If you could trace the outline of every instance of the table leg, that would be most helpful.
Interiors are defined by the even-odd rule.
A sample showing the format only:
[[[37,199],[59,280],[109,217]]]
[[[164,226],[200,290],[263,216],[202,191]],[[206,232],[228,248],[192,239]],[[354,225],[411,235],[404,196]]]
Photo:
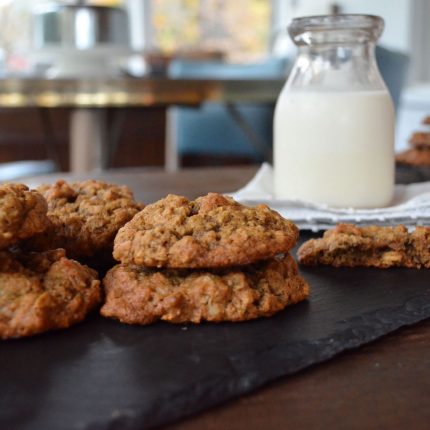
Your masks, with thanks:
[[[175,108],[166,108],[165,137],[165,168],[167,171],[174,172],[179,169],[179,157],[177,145],[177,136],[176,132],[177,128],[176,125],[177,117]]]
[[[57,140],[55,134],[55,128],[50,114],[50,110],[46,108],[39,108],[38,110],[40,117],[44,133],[45,144],[48,156],[55,166],[55,171],[61,171],[61,166],[60,157],[58,151]]]
[[[70,169],[72,173],[83,173],[106,168],[107,157],[105,153],[106,131],[106,111],[103,109],[93,109],[83,108],[73,110],[71,114],[70,123]]]

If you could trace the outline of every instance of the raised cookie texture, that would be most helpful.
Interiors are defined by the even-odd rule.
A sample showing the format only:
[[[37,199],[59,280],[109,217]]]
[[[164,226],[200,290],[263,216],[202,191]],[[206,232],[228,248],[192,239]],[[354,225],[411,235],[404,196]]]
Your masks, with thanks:
[[[243,206],[232,199],[216,193],[211,193],[194,201],[190,201],[184,197],[172,195],[146,207],[119,231],[115,239],[114,258],[123,263],[152,267],[183,268],[213,268],[248,264],[259,260],[271,258],[277,254],[287,252],[295,245],[298,235],[298,229],[293,223],[283,218],[276,212],[264,205],[260,205],[254,208]]]
[[[33,190],[29,190],[26,185],[9,183],[0,186],[0,249],[4,249],[36,234],[43,232],[47,227],[49,222],[47,216],[47,205],[45,200],[41,194]]]
[[[54,329],[66,328],[83,320],[87,313],[100,303],[101,299],[100,283],[97,279],[97,275],[95,271],[72,260],[66,259],[64,250],[55,250],[42,253],[24,253],[20,251],[0,251],[0,338],[6,339],[33,335]]]
[[[309,288],[303,278],[298,274],[297,265],[291,256],[287,255],[248,266],[209,271],[185,270],[152,270],[134,266],[119,265],[110,270],[103,281],[106,293],[106,301],[100,311],[103,316],[117,319],[123,323],[134,324],[149,324],[159,320],[175,323],[210,321],[214,322],[231,321],[241,321],[270,316],[289,305],[303,300],[309,296]]]
[[[298,251],[299,263],[306,265],[330,265],[338,267],[343,266],[347,267],[364,266],[381,268],[398,267],[421,268],[421,267],[430,268],[430,227],[418,227],[411,233],[402,225],[391,227],[381,227],[377,226],[359,227],[349,224],[339,224],[335,229],[327,231],[322,238],[309,240],[302,245]]]
[[[119,186],[95,180],[89,180],[81,182],[69,183],[61,180],[51,185],[42,185],[38,189],[48,201],[48,215],[50,222],[48,229],[42,234],[31,240],[27,245],[28,249],[45,250],[59,248],[65,248],[68,256],[76,259],[93,257],[103,253],[109,255],[112,251],[114,238],[119,228],[131,219],[143,206],[136,202],[131,191],[125,186]]]
[[[430,268],[430,227],[418,226],[410,235],[408,242],[408,252],[412,254],[412,258],[414,263],[414,267],[419,267]]]

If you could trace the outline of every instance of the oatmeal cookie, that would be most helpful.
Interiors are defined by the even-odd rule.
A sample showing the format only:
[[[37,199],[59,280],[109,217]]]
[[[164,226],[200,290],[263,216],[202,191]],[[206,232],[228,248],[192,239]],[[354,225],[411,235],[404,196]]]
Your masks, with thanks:
[[[61,180],[51,185],[42,185],[38,189],[48,201],[48,215],[50,222],[48,229],[42,234],[30,240],[27,244],[27,248],[33,250],[46,250],[60,248],[65,248],[69,257],[78,259],[95,257],[100,254],[111,256],[114,238],[119,229],[144,207],[136,202],[131,191],[125,186],[119,186],[95,180],[89,180],[81,182],[69,183]]]
[[[396,160],[398,163],[410,165],[415,166],[430,166],[430,145],[428,149],[422,149],[414,148],[406,150],[396,155]]]
[[[42,232],[47,228],[49,222],[47,216],[47,205],[45,200],[41,194],[33,190],[22,184],[18,184],[9,183],[0,186],[0,250],[15,244],[21,240]]]
[[[414,132],[409,140],[410,145],[414,146],[412,147],[417,147],[430,148],[430,132]]]
[[[136,266],[119,265],[110,270],[103,281],[106,293],[106,301],[100,311],[103,316],[117,319],[123,323],[136,324],[149,324],[159,320],[175,323],[210,321],[214,322],[231,321],[241,321],[270,316],[290,305],[306,299],[309,294],[309,288],[306,282],[298,273],[297,265],[291,256],[288,255],[246,266],[208,271],[184,270],[167,270],[147,269]]]
[[[88,312],[100,303],[101,297],[100,282],[96,279],[97,275],[95,271],[72,260],[66,259],[64,250],[55,250],[42,253],[27,253],[16,251],[0,251],[0,338],[6,339],[33,335],[53,329],[66,328],[83,320]]]
[[[181,196],[171,195],[153,204],[149,205],[121,229],[115,239],[114,258],[125,264],[133,264],[151,267],[186,268],[213,268],[248,264],[259,260],[271,258],[277,254],[287,252],[295,245],[299,232],[295,225],[264,205],[260,205],[254,208],[243,206],[232,199],[216,193],[211,193],[194,201],[190,201]]]
[[[430,227],[417,226],[413,232],[409,234],[408,249],[408,253],[410,254],[413,261],[413,267],[419,267],[430,268]]]
[[[359,227],[349,224],[341,224],[332,230],[326,231],[323,237],[319,239],[312,239],[306,242],[299,248],[298,253],[299,263],[306,265],[331,265],[337,267],[343,266],[347,267],[364,266],[381,268],[398,267],[418,268],[422,267],[430,268],[430,227],[417,227],[411,234],[402,224],[395,227],[381,227],[377,226]]]

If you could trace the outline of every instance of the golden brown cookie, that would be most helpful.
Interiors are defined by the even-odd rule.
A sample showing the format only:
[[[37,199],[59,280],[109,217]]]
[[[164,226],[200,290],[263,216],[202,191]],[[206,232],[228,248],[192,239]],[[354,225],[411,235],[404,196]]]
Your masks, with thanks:
[[[100,303],[101,297],[100,283],[97,279],[97,275],[95,271],[72,260],[66,259],[64,250],[56,250],[43,253],[24,253],[20,251],[0,251],[0,338],[4,339],[28,336],[54,329],[66,328],[83,320],[87,313]]]
[[[421,267],[430,268],[430,227],[417,227],[411,234],[402,224],[395,227],[381,227],[377,226],[359,227],[349,224],[340,224],[333,229],[325,232],[323,237],[318,239],[312,239],[306,242],[299,248],[298,253],[299,263],[306,265],[331,265],[337,267],[343,266],[347,267],[364,266],[381,268],[398,267],[420,268]]]
[[[210,321],[214,322],[231,321],[243,321],[272,315],[290,305],[306,299],[309,294],[309,288],[306,282],[298,273],[297,265],[291,256],[287,255],[251,265],[220,270],[205,271],[187,270],[151,270],[136,266],[119,265],[110,270],[103,281],[106,294],[106,301],[100,311],[103,316],[117,319],[123,323],[136,324],[148,324],[160,320],[176,323]]]
[[[430,146],[429,149],[421,149],[415,148],[409,149],[400,153],[396,155],[396,160],[398,163],[415,166],[430,166]]]
[[[422,124],[426,125],[430,125],[430,116],[426,116],[422,121]]]
[[[194,201],[190,201],[181,196],[171,195],[153,204],[149,205],[121,229],[115,239],[114,258],[123,263],[155,267],[182,268],[213,268],[248,264],[259,260],[271,258],[277,254],[287,252],[295,245],[298,235],[298,229],[292,222],[283,218],[276,212],[264,205],[260,205],[254,208],[243,206],[232,199],[216,193],[211,193]]]
[[[409,235],[408,246],[408,253],[411,254],[414,266],[415,267],[419,267],[430,268],[430,227],[417,226],[415,230]]]
[[[46,250],[60,248],[65,248],[69,257],[78,259],[89,258],[99,255],[111,255],[114,238],[119,228],[131,219],[143,206],[135,201],[132,192],[125,186],[119,186],[95,180],[88,180],[83,182],[69,183],[61,180],[51,185],[42,185],[38,189],[48,201],[48,216],[51,224],[44,233],[30,240],[26,245],[29,250]]]
[[[45,200],[41,194],[33,190],[29,190],[26,185],[9,183],[0,186],[0,250],[15,244],[21,240],[25,239],[42,232],[47,228],[49,222],[47,216],[47,205]]]
[[[430,132],[416,132],[414,133],[413,133],[409,141],[410,144],[414,147],[421,147],[429,149],[430,147]]]

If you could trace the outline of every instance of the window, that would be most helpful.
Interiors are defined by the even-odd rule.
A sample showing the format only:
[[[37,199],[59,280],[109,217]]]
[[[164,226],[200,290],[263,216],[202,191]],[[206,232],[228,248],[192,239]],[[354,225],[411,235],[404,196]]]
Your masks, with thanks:
[[[21,50],[28,45],[30,34],[30,17],[29,13],[30,7],[30,3],[22,0],[0,0],[0,26],[2,30],[0,41],[0,51],[7,53],[17,50]]]
[[[150,10],[151,12],[152,46],[167,54],[177,51],[192,51],[221,52],[228,60],[237,61],[254,60],[267,54],[269,46],[271,17],[271,0],[151,0]]]
[[[137,40],[136,46],[159,50],[164,54],[169,55],[176,51],[192,53],[219,53],[229,61],[242,62],[257,60],[268,54],[271,40],[272,3],[277,3],[273,0],[87,0],[89,4],[112,6],[129,6],[131,11],[130,20],[132,27],[138,27],[132,33],[132,40]],[[50,0],[0,0],[0,24],[3,28],[0,49],[7,53],[23,54],[31,48],[31,9]],[[131,5],[144,12],[146,16],[135,14]],[[61,3],[77,3],[71,0],[57,0]]]
[[[40,5],[53,3],[52,0],[0,0],[0,28],[2,29],[0,40],[0,71],[5,64],[11,70],[25,70],[28,66],[28,53],[32,51],[33,26],[34,20],[33,13]],[[124,6],[124,0],[87,0],[87,4],[106,6]],[[77,0],[58,0],[57,3],[72,4],[76,4]]]

